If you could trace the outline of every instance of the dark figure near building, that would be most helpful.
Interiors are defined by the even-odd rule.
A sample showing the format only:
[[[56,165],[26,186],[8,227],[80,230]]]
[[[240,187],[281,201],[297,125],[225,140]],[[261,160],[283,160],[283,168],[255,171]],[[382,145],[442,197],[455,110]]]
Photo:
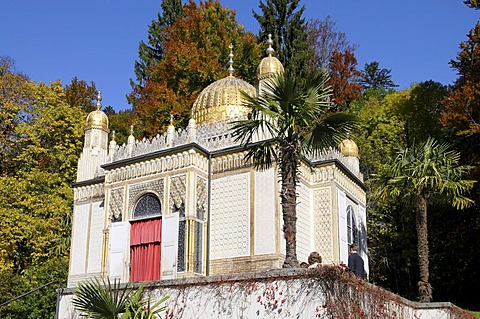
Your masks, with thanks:
[[[348,266],[349,270],[355,274],[357,276],[364,279],[365,277],[364,262],[363,260],[358,253],[358,246],[352,244],[349,246],[350,252],[350,254],[348,258]]]

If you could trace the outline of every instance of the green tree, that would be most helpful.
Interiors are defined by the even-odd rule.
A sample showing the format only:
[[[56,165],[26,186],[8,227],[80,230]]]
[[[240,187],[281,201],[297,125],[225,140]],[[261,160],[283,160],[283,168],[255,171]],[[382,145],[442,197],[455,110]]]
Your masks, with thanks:
[[[115,141],[120,145],[127,142],[127,139],[130,134],[130,127],[132,123],[133,112],[130,108],[126,110],[123,110],[109,116],[109,126],[111,131],[115,131]]]
[[[408,197],[413,199],[415,206],[417,237],[417,249],[419,261],[420,278],[418,285],[421,302],[428,302],[432,300],[432,289],[429,279],[429,254],[427,220],[427,211],[429,203],[435,196],[444,196],[451,201],[452,206],[458,209],[462,209],[474,202],[463,195],[473,187],[474,181],[462,179],[470,170],[470,166],[460,165],[460,153],[449,149],[449,145],[445,143],[441,144],[430,138],[419,145],[413,143],[411,147],[399,150],[396,157],[381,175],[384,179],[383,186],[378,189],[380,198],[394,197]]]
[[[17,133],[17,128],[19,124],[27,120],[27,115],[30,107],[30,103],[33,99],[30,91],[29,80],[26,76],[15,71],[15,64],[14,60],[8,57],[0,57],[0,175],[11,173],[16,170],[14,158],[20,149],[17,143],[18,134]]]
[[[307,69],[311,60],[314,55],[314,50],[309,47],[307,28],[307,24],[303,16],[305,10],[304,6],[299,7],[300,0],[261,0],[259,6],[261,13],[252,12],[254,16],[260,25],[260,29],[258,37],[260,42],[267,39],[268,34],[272,34],[272,38],[274,42],[274,47],[277,53],[277,57],[288,71],[293,73],[300,74]]]
[[[443,100],[447,94],[447,87],[439,83],[430,80],[413,85],[410,90],[410,94],[409,98],[402,107],[400,111],[405,120],[405,132],[406,140],[410,141],[414,140],[418,142],[423,142],[430,136],[438,140],[443,140],[445,137],[445,130],[440,121],[441,112],[444,110]]]
[[[379,68],[379,64],[376,60],[370,63],[366,63],[363,71],[361,71],[360,81],[359,81],[362,85],[364,89],[378,89],[382,88],[387,91],[390,89],[398,86],[392,81],[391,76],[391,70],[385,68],[381,69]]]
[[[372,96],[364,100],[360,109],[356,114],[359,122],[359,128],[354,137],[358,145],[361,159],[360,164],[360,168],[364,175],[367,185],[370,189],[374,185],[370,185],[372,174],[378,174],[382,167],[387,164],[388,157],[394,157],[396,148],[406,146],[406,141],[404,131],[406,121],[402,114],[401,110],[410,98],[410,90],[404,90],[397,92],[393,92],[383,97]]]
[[[281,181],[281,201],[284,225],[284,235],[286,242],[286,256],[283,268],[298,267],[298,262],[296,254],[296,206],[298,169],[302,155],[307,155],[316,150],[338,145],[354,127],[354,116],[340,113],[331,113],[328,100],[331,91],[327,84],[328,76],[326,72],[308,76],[304,79],[300,79],[290,72],[279,75],[266,84],[266,89],[257,97],[244,96],[246,106],[252,110],[248,119],[237,123],[234,127],[235,138],[248,148],[246,159],[252,159],[255,167],[259,169],[265,169],[277,162],[280,171]],[[273,138],[256,143],[251,144],[257,135],[268,133]]]
[[[6,150],[14,165],[0,175],[0,229],[0,273],[9,280],[4,281],[0,280],[0,291],[7,291],[9,296],[7,300],[51,281],[65,282],[68,265],[68,242],[71,231],[69,223],[73,201],[71,183],[75,180],[78,155],[81,150],[85,114],[80,106],[70,106],[61,83],[55,82],[49,85],[28,81],[22,83],[22,90],[15,99],[8,100],[12,109],[22,109],[22,112],[12,112],[10,116],[16,122],[10,135],[17,148]],[[48,289],[28,299],[13,303],[6,307],[6,318],[53,318],[55,301],[55,289]]]
[[[148,28],[148,44],[141,40],[138,50],[139,58],[134,65],[134,71],[136,76],[137,84],[135,84],[131,80],[132,88],[136,85],[143,86],[149,80],[150,76],[149,69],[159,63],[163,59],[165,52],[165,48],[164,44],[167,39],[168,35],[166,28],[174,24],[176,20],[182,16],[182,0],[162,0],[161,4],[162,14],[158,13],[157,20],[152,21]]]
[[[60,286],[65,287],[65,283],[67,278],[68,264],[68,258],[67,256],[46,259],[42,264],[26,268],[21,274],[15,275],[10,269],[6,270],[0,271],[0,303],[9,301],[16,297],[49,283],[53,283],[32,293],[27,296],[12,302],[7,305],[0,308],[0,318],[5,319],[43,318],[55,319],[57,290]]]

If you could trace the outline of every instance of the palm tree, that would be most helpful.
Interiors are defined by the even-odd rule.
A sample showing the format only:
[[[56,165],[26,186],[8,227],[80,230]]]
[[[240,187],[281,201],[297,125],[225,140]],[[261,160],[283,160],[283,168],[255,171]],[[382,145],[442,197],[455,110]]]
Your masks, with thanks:
[[[151,300],[143,298],[144,286],[142,285],[135,290],[127,284],[122,288],[120,282],[116,280],[112,284],[108,278],[100,280],[96,278],[79,283],[75,291],[75,295],[71,303],[87,318],[100,319],[117,319],[119,318],[132,319],[140,318],[147,319],[159,318],[159,313],[167,307],[160,305],[168,299],[168,296],[152,304]]]
[[[432,288],[429,282],[429,252],[428,245],[427,212],[429,200],[438,195],[451,201],[452,206],[461,210],[474,202],[463,194],[472,188],[474,181],[462,179],[464,175],[469,172],[471,166],[459,165],[460,154],[454,150],[450,150],[450,146],[446,143],[440,144],[432,138],[428,138],[425,142],[398,151],[396,158],[388,165],[383,173],[383,185],[378,190],[380,197],[384,198],[391,197],[396,198],[401,196],[413,198],[415,205],[417,237],[417,249],[419,261],[420,279],[418,283],[420,298],[422,302],[430,302],[432,298]]]
[[[245,160],[252,159],[256,169],[268,169],[274,162],[278,163],[281,179],[281,201],[284,225],[283,229],[286,242],[286,251],[283,268],[298,267],[296,252],[296,186],[299,164],[302,156],[307,155],[319,150],[338,145],[355,126],[355,116],[339,113],[331,113],[329,99],[331,95],[331,88],[327,86],[328,74],[324,72],[308,75],[303,79],[298,79],[290,72],[279,74],[268,81],[258,97],[252,97],[244,94],[244,105],[251,110],[246,120],[234,122],[233,130],[236,140],[249,149]],[[265,137],[259,140],[259,136]]]

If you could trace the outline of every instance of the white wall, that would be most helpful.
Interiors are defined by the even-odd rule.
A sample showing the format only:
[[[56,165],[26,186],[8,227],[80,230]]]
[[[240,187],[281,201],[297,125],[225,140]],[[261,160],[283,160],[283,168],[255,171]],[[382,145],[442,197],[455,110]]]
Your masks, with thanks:
[[[166,296],[170,296],[165,305],[167,309],[159,314],[164,318],[170,318],[166,313],[173,313],[173,318],[191,319],[258,318],[268,319],[273,318],[292,319],[329,318],[325,304],[340,304],[346,307],[351,306],[351,311],[355,313],[360,309],[366,313],[365,318],[371,318],[375,315],[385,318],[409,319],[413,318],[430,319],[448,319],[453,318],[451,309],[462,310],[449,303],[433,303],[423,304],[411,302],[394,294],[360,280],[356,285],[362,289],[357,289],[342,281],[337,281],[337,287],[347,294],[355,295],[354,301],[346,301],[342,293],[341,299],[331,299],[326,303],[326,296],[321,293],[327,288],[322,288],[323,277],[318,271],[305,269],[290,269],[258,274],[246,273],[233,276],[218,276],[203,278],[193,278],[153,282],[145,286],[149,295],[154,301]],[[61,299],[59,313],[59,319],[80,318],[71,304],[73,289],[66,289]],[[375,295],[371,296],[368,291],[374,291]]]

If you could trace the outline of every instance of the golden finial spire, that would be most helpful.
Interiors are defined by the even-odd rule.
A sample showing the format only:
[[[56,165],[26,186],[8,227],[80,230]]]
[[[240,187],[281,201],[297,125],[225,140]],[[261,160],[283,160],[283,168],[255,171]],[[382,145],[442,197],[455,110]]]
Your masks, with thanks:
[[[170,125],[173,125],[174,118],[173,114],[170,114]]]
[[[233,57],[233,44],[230,44],[229,47],[230,51],[229,58],[229,69],[228,67],[229,76],[233,76],[233,74],[235,70],[233,67],[233,62],[234,64]]]
[[[102,101],[101,92],[99,89],[97,92],[97,99],[96,110],[99,111],[101,107],[101,99]]]
[[[130,135],[133,135],[134,131],[133,127],[134,127],[133,123],[130,127]]]
[[[111,140],[114,141],[115,141],[115,133],[116,133],[114,129],[112,132]]]
[[[272,35],[270,34],[268,34],[268,39],[266,43],[267,43],[268,47],[266,51],[266,52],[269,57],[273,56],[274,51],[275,52],[272,46],[273,44]]]

